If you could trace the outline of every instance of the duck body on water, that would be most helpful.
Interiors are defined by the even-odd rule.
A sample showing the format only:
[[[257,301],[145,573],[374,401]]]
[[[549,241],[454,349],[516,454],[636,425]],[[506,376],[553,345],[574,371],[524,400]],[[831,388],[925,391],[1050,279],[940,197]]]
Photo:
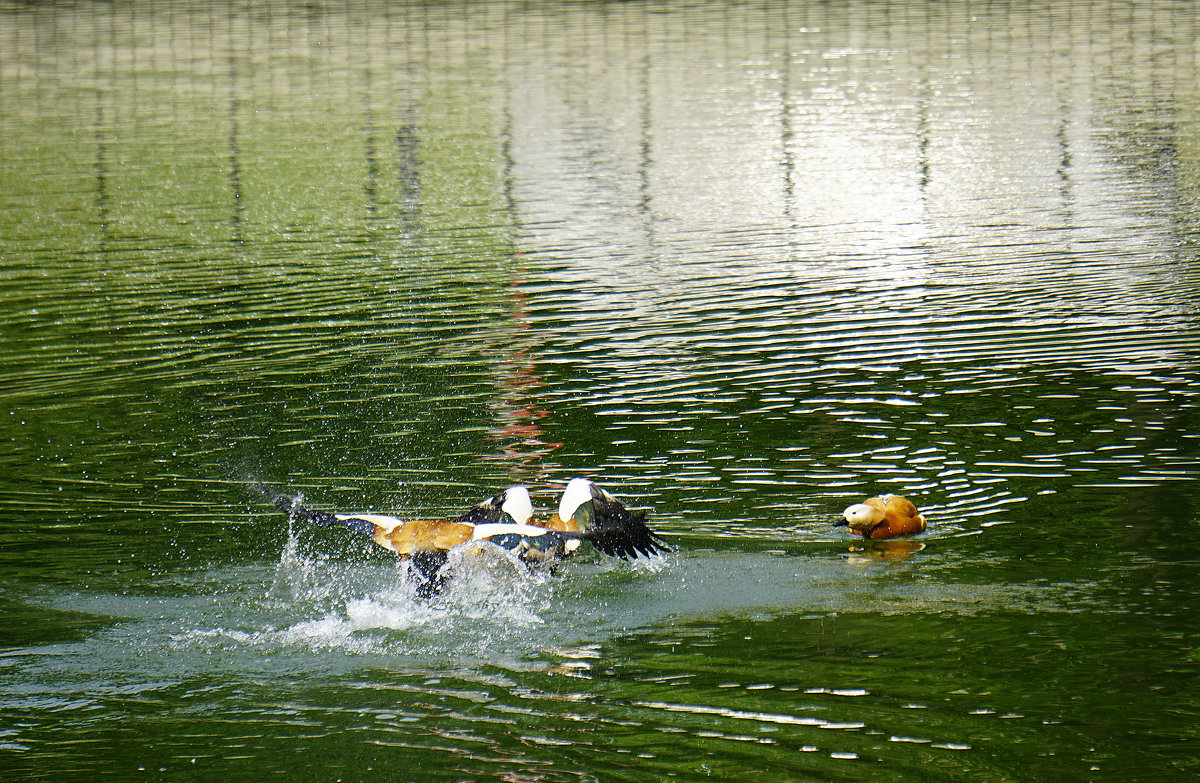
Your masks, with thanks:
[[[834,522],[835,526],[847,526],[851,532],[869,539],[889,539],[901,536],[920,533],[926,530],[926,521],[913,503],[903,496],[895,495],[883,495],[869,498],[846,508],[841,518]]]

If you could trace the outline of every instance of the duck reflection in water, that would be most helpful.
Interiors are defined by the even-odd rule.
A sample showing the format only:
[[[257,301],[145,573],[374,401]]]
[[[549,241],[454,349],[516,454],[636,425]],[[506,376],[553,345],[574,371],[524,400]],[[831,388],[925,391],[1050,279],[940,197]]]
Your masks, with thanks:
[[[889,540],[871,540],[860,546],[853,546],[849,548],[850,554],[846,556],[848,562],[854,564],[863,564],[877,561],[902,559],[910,556],[924,549],[926,545],[922,542],[909,539],[891,539]]]
[[[296,498],[276,494],[261,484],[257,486],[289,519],[315,523],[321,527],[340,526],[366,537],[411,563],[417,582],[417,594],[423,598],[438,594],[450,576],[445,567],[451,549],[473,541],[486,541],[512,553],[529,567],[550,567],[573,554],[585,540],[603,554],[627,559],[653,555],[670,549],[665,542],[645,525],[645,512],[633,511],[604,490],[586,479],[578,478],[567,483],[556,513],[545,522],[535,521],[530,496],[525,486],[512,486],[472,507],[455,520],[403,520],[391,515],[331,513],[307,508]]]

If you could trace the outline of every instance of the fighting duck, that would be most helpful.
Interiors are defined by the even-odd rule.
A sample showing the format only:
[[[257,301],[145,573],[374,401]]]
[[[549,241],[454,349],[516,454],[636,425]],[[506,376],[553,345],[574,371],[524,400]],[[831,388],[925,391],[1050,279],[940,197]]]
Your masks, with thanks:
[[[634,559],[641,555],[650,555],[668,550],[669,546],[646,526],[646,511],[633,511],[607,492],[587,479],[575,478],[570,481],[565,488],[556,513],[545,523],[545,527],[564,537],[566,550],[570,552],[577,548],[581,540],[587,541],[603,553],[625,559]]]
[[[869,539],[886,539],[923,532],[926,528],[926,522],[913,503],[904,497],[897,495],[883,495],[870,498],[846,508],[841,519],[834,522],[835,526],[847,525],[850,531]]]
[[[322,527],[340,526],[365,536],[411,563],[419,577],[417,593],[424,598],[436,594],[444,586],[447,576],[442,570],[453,547],[473,541],[487,541],[512,552],[530,566],[553,564],[572,554],[584,540],[605,554],[627,559],[668,551],[666,543],[645,525],[645,512],[634,512],[604,490],[585,479],[573,479],[566,487],[557,511],[546,524],[535,521],[529,493],[524,486],[512,486],[483,501],[455,520],[403,520],[389,515],[332,513],[310,509],[288,496],[275,494],[260,484],[259,489],[289,518],[312,522]]]

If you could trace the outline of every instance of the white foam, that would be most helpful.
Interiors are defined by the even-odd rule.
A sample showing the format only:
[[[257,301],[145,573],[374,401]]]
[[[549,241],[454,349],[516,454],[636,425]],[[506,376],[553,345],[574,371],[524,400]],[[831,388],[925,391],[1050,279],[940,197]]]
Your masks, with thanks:
[[[339,651],[353,655],[432,655],[451,658],[508,651],[527,629],[544,623],[540,613],[549,604],[551,576],[531,571],[510,552],[487,542],[474,542],[453,549],[446,566],[452,574],[441,594],[429,599],[417,598],[414,583],[406,577],[407,565],[386,565],[307,558],[301,554],[293,536],[289,536],[267,595],[245,594],[243,604],[211,625],[171,634],[170,646],[207,653],[253,650],[257,653]]]
[[[397,600],[381,597],[364,597],[345,601],[345,623],[353,630],[385,629],[396,630],[405,630],[426,625],[439,618],[439,614],[420,604],[405,600]]]

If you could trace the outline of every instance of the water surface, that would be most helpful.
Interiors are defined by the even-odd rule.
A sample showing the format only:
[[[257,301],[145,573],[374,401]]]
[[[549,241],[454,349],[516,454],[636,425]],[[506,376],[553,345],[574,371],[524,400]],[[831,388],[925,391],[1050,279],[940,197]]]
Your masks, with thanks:
[[[252,4],[0,5],[0,301],[3,359],[0,458],[0,766],[13,778],[284,776],[294,779],[648,780],[769,774],[799,780],[1191,779],[1197,768],[1196,494],[1200,463],[1200,100],[1195,13],[1182,3],[516,4]],[[291,528],[247,486],[256,477],[329,508],[447,516],[513,482],[529,485],[542,509],[572,476],[587,475],[650,515],[675,551],[640,564],[584,556],[555,575],[528,576],[496,553],[468,553],[480,565],[434,601],[417,600],[396,562],[337,531]],[[908,494],[933,522],[911,551],[862,546],[829,524],[849,501],[882,491]]]

